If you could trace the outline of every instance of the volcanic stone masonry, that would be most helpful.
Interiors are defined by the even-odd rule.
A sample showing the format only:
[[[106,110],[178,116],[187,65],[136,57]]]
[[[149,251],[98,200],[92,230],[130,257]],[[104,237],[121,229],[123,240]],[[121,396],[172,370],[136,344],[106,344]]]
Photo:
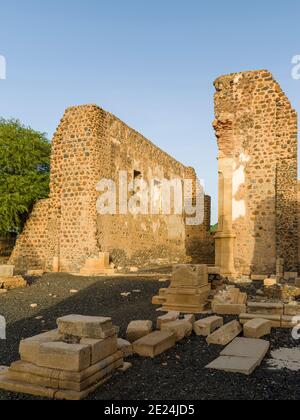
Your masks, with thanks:
[[[297,144],[297,114],[271,73],[263,70],[233,74],[221,77],[215,81],[215,119],[214,123],[219,149],[219,224],[216,236],[216,266],[221,267],[221,274],[228,276],[259,274],[269,275],[276,273],[276,260],[280,258],[284,260],[284,271],[298,272],[298,229]]]
[[[187,257],[195,263],[214,263],[213,241],[210,232],[210,197],[205,198],[205,220],[202,226],[186,226],[185,215],[143,215],[135,216],[130,214],[98,215],[96,208],[96,203],[100,193],[95,190],[97,185],[103,178],[114,180],[118,187],[119,171],[128,171],[128,181],[143,177],[149,184],[150,180],[196,178],[195,171],[181,164],[112,115],[94,105],[86,105],[67,109],[55,134],[52,143],[50,197],[36,204],[22,234],[20,235],[9,262],[16,266],[16,273],[32,269],[68,272],[79,272],[85,265],[86,260],[98,257],[100,252],[109,252],[113,263],[117,266],[135,265],[139,266],[152,263],[187,262]],[[117,205],[121,200],[119,195]]]

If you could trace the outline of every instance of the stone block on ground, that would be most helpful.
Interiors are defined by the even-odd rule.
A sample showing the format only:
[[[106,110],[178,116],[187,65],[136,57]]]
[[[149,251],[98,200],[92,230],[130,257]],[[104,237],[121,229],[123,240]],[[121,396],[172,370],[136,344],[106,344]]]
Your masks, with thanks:
[[[244,304],[218,304],[214,303],[212,307],[214,313],[221,315],[239,315],[246,312],[246,305]]]
[[[281,317],[281,328],[286,329],[292,329],[297,326],[300,325],[300,320],[299,315],[297,316],[286,316],[286,315]]]
[[[27,273],[28,276],[33,277],[40,277],[44,275],[45,273],[45,271],[43,270],[28,270]]]
[[[166,299],[159,296],[154,296],[152,299],[152,304],[158,306],[163,305],[165,303]]]
[[[73,336],[82,338],[103,339],[113,336],[116,332],[112,324],[111,318],[99,317],[93,317],[77,315],[70,315],[58,319],[57,322],[58,328],[60,333],[69,336]]]
[[[284,315],[289,316],[300,316],[300,302],[292,302],[292,303],[284,305]]]
[[[194,314],[188,314],[184,315],[184,320],[191,323],[193,326],[196,321],[196,318]]]
[[[284,305],[281,303],[271,303],[253,302],[249,302],[247,306],[247,313],[251,314],[255,314],[276,315],[283,315],[284,309]]]
[[[176,320],[178,321],[169,322],[171,323],[162,324],[161,329],[163,331],[167,331],[175,334],[177,342],[182,340],[186,337],[188,337],[192,334],[193,328],[192,324],[189,322],[185,320]]]
[[[261,281],[263,282],[266,278],[266,276],[264,275],[251,275],[251,280],[256,281]]]
[[[253,339],[241,338],[236,338],[229,346],[224,349],[219,358],[207,366],[208,369],[221,370],[227,372],[244,374],[247,375],[251,375],[257,367],[259,367],[270,348],[270,343],[266,341]]]
[[[68,344],[63,342],[53,342],[49,343],[41,343],[39,353],[36,363],[38,366],[69,371],[74,372],[80,372],[88,368],[91,364],[91,349],[89,345],[72,344]]]
[[[256,314],[246,314],[246,313],[240,315],[240,323],[242,324],[246,324],[249,320],[258,319],[263,319],[267,320],[271,322],[272,328],[280,328],[281,326],[281,315],[276,315]]]
[[[54,368],[48,368],[37,366],[37,365],[21,361],[13,362],[9,370],[12,371],[40,376],[47,378],[54,378],[64,382],[71,382],[82,383],[91,377],[104,370],[112,365],[116,365],[120,366],[123,362],[123,356],[122,352],[118,352],[104,360],[95,364],[80,372],[76,372],[70,371]]]
[[[42,343],[57,342],[62,340],[62,336],[57,330],[50,331],[21,341],[19,347],[19,353],[22,360],[31,363],[36,363],[38,359],[39,355],[40,347]]]
[[[200,336],[207,337],[213,333],[216,330],[224,325],[224,321],[222,317],[212,316],[214,317],[211,317],[205,318],[194,323],[194,331],[197,336]]]
[[[27,281],[21,276],[14,276],[12,277],[0,277],[0,288],[10,290],[19,288],[23,288],[27,286]]]
[[[243,330],[241,324],[237,321],[233,321],[229,323],[220,328],[209,336],[207,338],[207,343],[210,344],[220,345],[225,346],[235,339],[242,331]]]
[[[140,339],[141,338],[150,334],[153,326],[152,321],[147,320],[145,321],[132,321],[128,326],[126,335],[129,342],[132,343]]]
[[[259,319],[254,319],[247,322],[244,326],[244,336],[247,338],[254,338],[259,339],[265,336],[270,335],[272,327],[272,325],[270,321],[263,319],[261,319],[257,318]]]
[[[173,332],[167,331],[156,331],[136,341],[133,345],[134,353],[140,356],[145,357],[149,357],[153,358],[161,354],[166,351],[175,346],[176,342],[176,336]]]
[[[90,346],[91,350],[91,365],[93,365],[105,359],[118,351],[117,337],[116,336],[114,337],[110,337],[106,339],[97,340],[97,339],[82,338],[79,343],[82,345]]]
[[[123,353],[123,357],[125,358],[129,357],[133,355],[133,347],[131,343],[126,340],[119,338],[118,337],[117,343],[118,347],[118,351],[120,351]]]
[[[157,329],[160,330],[162,325],[163,324],[178,320],[180,315],[180,313],[178,312],[170,312],[165,315],[162,316],[157,319]]]

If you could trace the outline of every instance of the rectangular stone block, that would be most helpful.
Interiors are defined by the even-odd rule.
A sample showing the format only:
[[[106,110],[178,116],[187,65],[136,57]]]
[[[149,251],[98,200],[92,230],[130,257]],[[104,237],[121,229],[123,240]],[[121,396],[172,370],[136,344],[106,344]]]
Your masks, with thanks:
[[[300,316],[300,303],[298,302],[294,302],[291,304],[284,305],[284,315],[289,316]]]
[[[221,370],[227,372],[251,375],[262,362],[269,350],[270,344],[263,340],[237,338],[222,352],[219,358],[207,366],[208,369]]]
[[[268,278],[264,280],[264,287],[272,287],[278,284],[279,282],[278,278]]]
[[[239,295],[237,304],[240,305],[246,305],[248,298],[248,297],[247,293],[240,293]]]
[[[172,285],[174,287],[183,285],[188,286],[200,286],[208,284],[208,265],[193,265],[177,265],[173,266]]]
[[[173,332],[165,331],[156,331],[140,339],[133,344],[134,353],[140,356],[145,357],[149,357],[153,358],[161,354],[166,351],[175,346],[176,340],[176,336]]]
[[[50,331],[21,341],[19,346],[19,350],[20,356],[22,360],[31,363],[36,363],[38,359],[39,355],[40,347],[42,343],[57,342],[62,340],[62,336],[57,330]]]
[[[91,364],[91,351],[90,346],[83,345],[79,344],[68,344],[61,342],[55,342],[51,343],[41,343],[39,353],[36,363],[38,366],[69,371],[74,372],[80,372],[88,368]]]
[[[267,341],[258,339],[246,338],[236,338],[233,342],[228,345],[220,354],[221,356],[236,357],[245,357],[254,358],[258,360],[259,364],[263,361],[268,352],[271,344]]]
[[[163,324],[171,322],[178,320],[180,313],[178,312],[170,312],[165,315],[162,316],[157,319],[157,329],[160,330],[162,325]]]
[[[254,281],[264,281],[266,279],[266,275],[251,275],[251,280]]]
[[[14,275],[14,270],[15,266],[13,265],[0,265],[0,277],[13,277]]]
[[[131,343],[127,341],[120,338],[117,339],[118,351],[120,351],[123,353],[123,357],[125,358],[130,357],[133,355],[133,347]]]
[[[116,353],[118,349],[117,341],[117,337],[116,336],[114,337],[110,337],[106,339],[99,340],[95,339],[90,339],[84,338],[80,340],[80,344],[83,345],[90,346],[91,350],[91,365],[93,365],[99,362]]]
[[[153,327],[152,321],[146,320],[148,321],[133,321],[128,325],[127,332],[127,340],[131,343],[135,342],[141,338],[150,334],[152,330],[152,325]]]
[[[265,336],[270,335],[272,326],[271,322],[267,320],[257,318],[259,319],[254,319],[247,322],[244,326],[244,335],[246,338],[250,338],[259,339]]]
[[[179,320],[171,322],[164,324],[162,324],[161,329],[163,331],[167,331],[171,333],[175,334],[177,342],[182,340],[187,337],[188,337],[192,334],[193,328],[192,324],[190,322],[183,320]]]
[[[69,336],[73,336],[82,338],[103,339],[110,337],[115,335],[115,331],[113,327],[111,318],[99,317],[93,317],[77,315],[70,315],[58,319],[57,322],[58,328],[60,333]]]
[[[10,370],[17,372],[31,374],[48,378],[50,377],[62,381],[75,382],[79,383],[83,382],[87,379],[110,366],[111,365],[121,360],[123,363],[123,356],[122,352],[118,351],[118,352],[104,360],[95,364],[80,372],[73,372],[60,369],[47,368],[38,366],[37,365],[21,361],[18,361],[11,364]]]
[[[21,276],[15,276],[11,277],[0,277],[0,288],[2,288],[10,290],[21,288],[23,288],[27,286],[27,281]]]
[[[155,305],[160,306],[158,305],[163,305],[165,303],[166,299],[166,298],[158,296],[154,296],[152,299],[152,304]]]
[[[222,317],[212,316],[214,317],[209,317],[195,322],[194,327],[194,331],[197,336],[200,336],[207,337],[213,333],[216,330],[224,325],[224,322]]]
[[[104,369],[100,370],[83,381],[79,382],[67,380],[62,380],[58,378],[48,377],[39,376],[32,373],[23,373],[8,369],[8,379],[19,382],[24,382],[33,385],[37,385],[49,388],[64,390],[69,390],[74,391],[81,392],[93,385],[104,378],[108,375],[113,373],[117,369],[123,365],[123,360],[119,359],[106,367]]]
[[[300,327],[300,319],[299,315],[297,316],[282,316],[281,321],[281,328],[287,329],[291,329],[299,325]]]
[[[225,325],[207,337],[207,343],[210,344],[221,345],[225,346],[231,342],[232,341],[243,331],[242,327],[238,321],[233,321]]]
[[[246,312],[246,306],[245,304],[241,305],[237,304],[213,304],[213,306],[212,308],[214,313],[221,315],[239,315]]]
[[[247,313],[251,314],[255,314],[276,315],[283,315],[284,309],[284,305],[281,303],[270,303],[252,302],[248,302],[247,309]]]
[[[281,326],[281,315],[276,315],[256,314],[246,314],[246,313],[240,315],[240,323],[243,324],[247,323],[249,320],[256,319],[265,319],[271,321],[272,328],[280,328]]]

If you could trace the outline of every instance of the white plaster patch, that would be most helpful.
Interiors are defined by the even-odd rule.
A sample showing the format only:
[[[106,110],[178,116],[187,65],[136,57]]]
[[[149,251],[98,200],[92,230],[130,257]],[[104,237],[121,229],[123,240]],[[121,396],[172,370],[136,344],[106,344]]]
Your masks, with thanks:
[[[300,348],[291,348],[293,349],[285,348],[282,348],[271,353],[272,359],[268,360],[268,364],[271,370],[278,370],[287,369],[291,371],[300,371]]]
[[[233,215],[233,221],[235,221],[241,217],[246,217],[246,204],[244,200],[235,200],[235,196],[238,192],[241,186],[245,184],[246,180],[245,170],[246,164],[250,161],[250,157],[245,154],[246,153],[241,153],[239,157],[239,163],[235,163],[234,166],[233,177],[232,181],[233,197],[232,207]]]

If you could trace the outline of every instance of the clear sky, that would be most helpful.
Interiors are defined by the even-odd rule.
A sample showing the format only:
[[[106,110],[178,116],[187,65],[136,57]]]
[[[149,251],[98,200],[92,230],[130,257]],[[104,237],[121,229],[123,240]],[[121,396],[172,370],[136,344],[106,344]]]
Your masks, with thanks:
[[[270,69],[291,100],[295,108],[299,111],[300,80],[296,81],[291,77],[292,57],[300,53],[299,21],[300,15],[300,0],[273,1],[267,0],[238,1],[162,0],[11,0],[0,5],[0,55],[5,56],[7,63],[7,80],[0,80],[0,117],[17,117],[27,125],[47,133],[51,137],[66,107],[79,104],[94,103],[113,113],[185,164],[195,167],[200,178],[205,180],[207,192],[213,196],[213,221],[216,221],[217,205],[217,147],[211,124],[213,120],[213,80],[222,74],[255,69]]]

